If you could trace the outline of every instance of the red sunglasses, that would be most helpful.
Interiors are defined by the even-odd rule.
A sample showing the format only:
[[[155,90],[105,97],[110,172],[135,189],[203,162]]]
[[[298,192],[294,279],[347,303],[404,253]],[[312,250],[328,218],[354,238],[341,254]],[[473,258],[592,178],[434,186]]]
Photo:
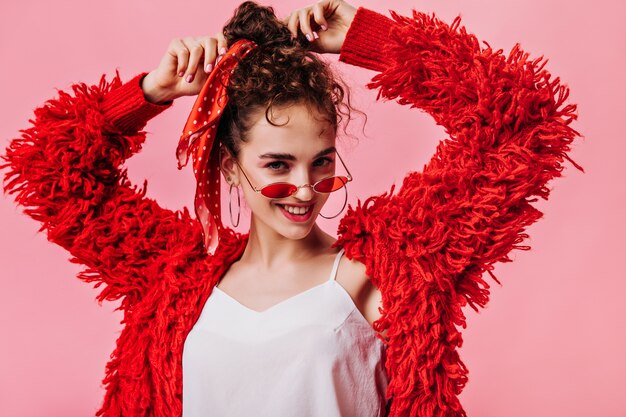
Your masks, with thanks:
[[[342,188],[347,182],[352,181],[353,178],[350,173],[340,155],[336,152],[347,173],[347,176],[332,176],[318,180],[314,185],[306,184],[299,186],[285,182],[277,182],[269,184],[259,188],[253,186],[248,177],[235,158],[233,158],[241,170],[253,190],[260,193],[266,197],[275,199],[288,197],[294,194],[302,187],[308,186],[318,193],[328,193],[336,191]]]

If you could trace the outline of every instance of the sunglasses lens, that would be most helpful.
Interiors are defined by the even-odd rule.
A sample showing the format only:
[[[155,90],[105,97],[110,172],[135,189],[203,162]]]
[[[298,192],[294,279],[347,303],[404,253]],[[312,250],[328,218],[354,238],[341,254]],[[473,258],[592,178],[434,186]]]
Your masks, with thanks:
[[[284,183],[274,183],[276,184],[271,184],[261,189],[261,194],[269,198],[284,198],[289,196],[293,194],[297,189],[295,185]]]
[[[315,185],[315,190],[319,192],[329,193],[337,190],[344,186],[348,181],[347,177],[343,176],[333,176],[335,177],[330,177],[322,180]]]

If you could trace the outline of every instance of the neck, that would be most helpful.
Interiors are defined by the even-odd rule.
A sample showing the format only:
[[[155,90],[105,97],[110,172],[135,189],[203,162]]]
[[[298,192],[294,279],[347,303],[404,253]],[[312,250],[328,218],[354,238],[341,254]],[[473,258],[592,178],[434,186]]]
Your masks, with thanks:
[[[261,272],[275,271],[286,265],[308,261],[323,252],[332,251],[330,247],[335,239],[319,228],[318,224],[314,224],[310,232],[304,237],[300,239],[292,239],[279,234],[272,228],[258,222],[253,216],[251,220],[250,233],[246,247],[240,259],[244,264],[253,265]]]

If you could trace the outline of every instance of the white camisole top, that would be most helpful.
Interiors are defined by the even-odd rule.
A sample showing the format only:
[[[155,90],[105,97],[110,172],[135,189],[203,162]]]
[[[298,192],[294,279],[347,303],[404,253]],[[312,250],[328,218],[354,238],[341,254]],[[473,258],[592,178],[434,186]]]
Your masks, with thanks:
[[[385,345],[355,305],[347,291],[335,279],[343,248],[335,259],[329,279],[325,282],[288,298],[261,312],[248,308],[216,287],[208,298],[197,321],[185,340],[183,351],[183,417],[294,417],[382,417],[385,413],[385,396],[388,380],[384,365]]]

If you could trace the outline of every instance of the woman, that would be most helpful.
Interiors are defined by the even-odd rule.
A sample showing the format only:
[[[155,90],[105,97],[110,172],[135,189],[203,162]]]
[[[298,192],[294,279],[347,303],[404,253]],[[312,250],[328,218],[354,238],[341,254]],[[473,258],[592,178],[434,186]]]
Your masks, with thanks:
[[[575,119],[576,106],[566,103],[568,90],[516,45],[508,57],[485,48],[455,20],[451,25],[416,11],[411,18],[392,13],[393,19],[337,0],[325,0],[291,13],[281,24],[269,10],[248,2],[242,4],[221,35],[172,41],[158,68],[122,83],[118,76],[96,86],[74,85],[74,96],[65,93],[36,110],[34,124],[7,148],[5,187],[32,218],[42,222],[50,240],[66,248],[85,269],[78,278],[104,286],[98,299],[120,300],[126,321],[105,376],[106,395],[98,416],[239,415],[345,415],[438,416],[465,415],[457,397],[467,381],[467,371],[456,350],[462,341],[457,325],[465,326],[462,306],[485,307],[490,292],[481,275],[507,256],[527,235],[522,232],[543,214],[529,203],[548,196],[547,181],[559,176],[566,158],[569,146],[578,133],[568,125]],[[340,61],[379,72],[367,87],[380,89],[378,95],[428,111],[451,134],[422,172],[409,172],[399,191],[372,197],[348,210],[340,222],[337,241],[314,224],[331,190],[345,193],[350,174],[336,150],[335,136],[341,115],[349,115],[349,106],[343,104],[343,90],[323,64],[305,50],[339,54]],[[181,167],[191,155],[198,185],[195,204],[197,221],[185,210],[171,213],[130,184],[121,163],[142,148],[145,123],[182,95],[198,95],[177,150]],[[219,200],[214,194],[221,171],[231,188],[231,213],[237,209],[234,187],[240,187],[252,212],[250,233],[242,235],[221,224]],[[305,214],[289,214],[283,205],[310,206]]]

